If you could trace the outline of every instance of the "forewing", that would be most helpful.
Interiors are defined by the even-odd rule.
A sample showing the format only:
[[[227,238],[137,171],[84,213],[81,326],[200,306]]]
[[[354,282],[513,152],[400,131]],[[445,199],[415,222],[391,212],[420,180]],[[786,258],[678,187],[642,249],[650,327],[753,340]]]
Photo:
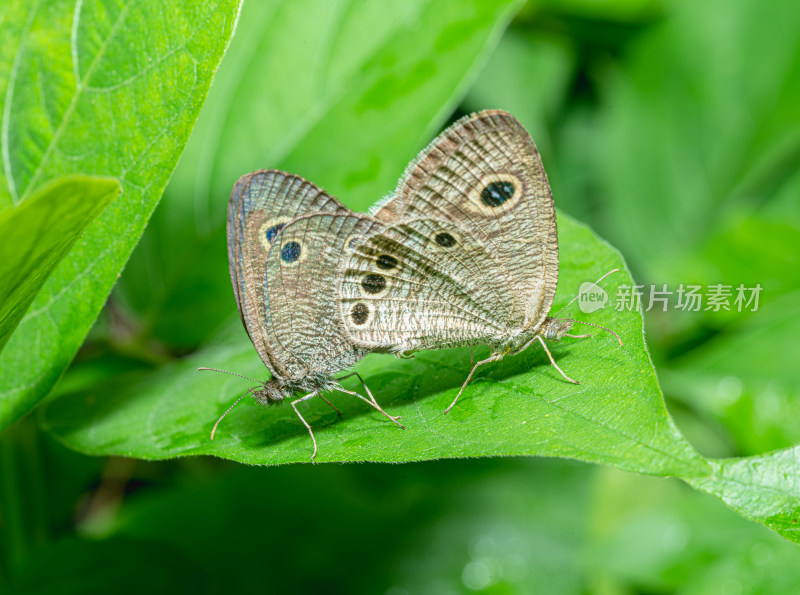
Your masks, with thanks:
[[[512,329],[539,325],[550,311],[558,280],[558,250],[555,211],[548,181],[536,148],[529,134],[513,116],[500,110],[488,110],[462,119],[444,131],[408,166],[392,198],[373,214],[376,218],[389,223],[425,218],[456,225],[462,232],[473,236],[499,265],[493,272],[493,283],[505,286],[512,294],[507,326]]]
[[[271,243],[275,240],[282,227],[297,217],[316,212],[351,212],[334,198],[301,177],[277,171],[255,171],[242,177],[235,183],[228,205],[227,236],[230,274],[239,312],[245,327],[261,358],[274,375],[277,371],[273,366],[265,319],[264,271]]]

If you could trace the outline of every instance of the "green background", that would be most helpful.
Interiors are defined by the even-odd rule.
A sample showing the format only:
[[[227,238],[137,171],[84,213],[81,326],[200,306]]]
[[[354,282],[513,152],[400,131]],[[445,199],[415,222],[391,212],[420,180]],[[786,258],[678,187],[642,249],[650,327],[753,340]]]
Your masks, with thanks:
[[[800,9],[795,2],[603,0],[518,1],[418,0],[407,2],[297,0],[245,2],[234,34],[238,3],[85,2],[10,3],[0,23],[0,88],[3,166],[0,181],[0,227],[37,241],[36,277],[20,262],[4,259],[4,278],[28,280],[0,291],[4,347],[0,361],[0,585],[17,592],[197,592],[456,593],[791,593],[799,583],[800,487],[800,374],[797,367],[800,287]],[[483,370],[450,415],[440,416],[468,371],[469,351],[432,352],[408,361],[370,355],[358,368],[388,412],[404,416],[405,433],[341,395],[342,421],[320,403],[307,408],[320,445],[319,461],[390,461],[406,463],[250,466],[194,453],[265,465],[308,461],[311,442],[288,408],[265,410],[246,400],[225,419],[213,444],[206,439],[214,421],[247,385],[234,378],[195,371],[202,364],[262,377],[265,371],[239,324],[228,277],[224,230],[227,196],[236,177],[256,168],[275,167],[302,174],[361,211],[392,190],[406,163],[442,128],[459,116],[483,108],[507,108],[532,132],[549,176],[559,214],[561,270],[557,307],[613,266],[629,267],[603,284],[613,299],[620,284],[762,286],[758,312],[649,310],[640,315],[607,308],[583,319],[611,327],[626,340],[622,349],[607,335],[552,348],[562,368],[584,384],[567,388],[538,349]],[[29,214],[59,197],[65,213],[46,222]],[[0,254],[19,254],[17,235],[3,232]],[[561,459],[495,455],[556,455],[599,464]]]

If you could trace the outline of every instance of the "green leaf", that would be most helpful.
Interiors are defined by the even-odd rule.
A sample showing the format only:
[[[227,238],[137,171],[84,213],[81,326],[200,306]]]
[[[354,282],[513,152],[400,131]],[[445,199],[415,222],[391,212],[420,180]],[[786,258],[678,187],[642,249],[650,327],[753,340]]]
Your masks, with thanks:
[[[141,317],[142,326],[164,344],[179,350],[191,349],[211,335],[231,312],[230,286],[219,282],[219,268],[226,267],[225,229],[227,199],[234,181],[245,172],[263,168],[277,168],[300,174],[327,189],[352,208],[362,210],[393,189],[407,162],[421,149],[449,116],[497,42],[506,25],[521,4],[520,0],[412,0],[404,2],[320,2],[316,0],[294,0],[275,3],[249,3],[244,6],[242,20],[176,173],[166,191],[167,199],[157,212],[122,279],[116,297]]]
[[[780,451],[746,458],[712,461],[714,472],[712,476],[692,478],[689,483],[699,489],[717,496],[742,515],[765,525],[789,540],[800,544],[800,445]]]
[[[0,352],[55,266],[61,261],[88,226],[119,194],[120,188],[117,180],[83,176],[70,176],[57,180],[20,205],[0,211],[0,277],[4,282],[0,288]]]
[[[375,354],[357,367],[379,402],[393,415],[401,415],[407,430],[398,428],[360,401],[343,394],[328,395],[343,412],[342,420],[321,401],[298,406],[314,428],[319,447],[318,461],[404,461],[443,458],[526,454],[571,457],[655,475],[697,476],[708,472],[708,466],[681,437],[666,413],[651,362],[644,345],[641,313],[616,309],[613,297],[603,309],[587,315],[572,307],[575,317],[612,328],[626,342],[622,348],[610,334],[599,330],[594,338],[550,344],[560,367],[583,383],[579,387],[565,382],[541,350],[533,348],[480,370],[451,413],[442,414],[469,372],[469,350],[452,350],[422,353],[410,361]],[[266,371],[242,330],[232,340],[209,348],[142,381],[92,387],[89,391],[65,396],[48,405],[43,425],[73,449],[93,454],[121,454],[150,460],[192,454],[210,454],[249,463],[274,464],[309,461],[313,447],[307,432],[289,407],[263,408],[247,399],[224,419],[213,442],[208,437],[215,420],[251,383],[232,376],[196,371],[198,365],[217,367],[264,379]],[[594,281],[613,268],[625,266],[619,254],[583,226],[564,216],[560,217],[561,276],[555,311],[575,295],[583,282]],[[631,282],[626,272],[610,276],[604,286],[612,297],[620,284]]]
[[[3,98],[2,123],[2,171],[0,175],[0,208],[26,201],[46,181],[68,174],[78,173],[116,177],[122,189],[119,199],[90,226],[80,243],[58,264],[0,356],[0,427],[9,424],[27,411],[50,390],[76,352],[95,319],[150,216],[177,161],[232,32],[238,9],[237,0],[178,5],[168,2],[102,1],[30,3],[17,0],[5,8],[0,30],[3,46],[0,56],[0,94]]]

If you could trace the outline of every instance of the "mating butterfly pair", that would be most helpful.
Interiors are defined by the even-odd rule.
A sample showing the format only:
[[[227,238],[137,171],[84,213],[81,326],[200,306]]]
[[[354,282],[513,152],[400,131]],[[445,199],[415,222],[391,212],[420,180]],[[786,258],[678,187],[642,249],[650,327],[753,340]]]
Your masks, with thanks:
[[[273,378],[249,391],[260,404],[268,405],[305,392],[290,404],[311,435],[315,456],[318,448],[311,428],[295,405],[316,396],[332,390],[349,393],[363,400],[400,426],[398,420],[384,411],[362,381],[367,397],[343,388],[333,375],[353,365],[369,352],[387,352],[402,355],[417,350],[486,344],[493,354],[476,364],[448,410],[453,406],[478,366],[518,353],[539,340],[553,364],[569,382],[575,382],[559,369],[542,339],[558,340],[569,335],[574,320],[548,317],[558,281],[558,246],[555,210],[547,178],[532,138],[514,117],[500,110],[488,110],[463,118],[444,131],[408,166],[393,194],[375,205],[369,213],[355,213],[306,179],[277,171],[259,171],[243,176],[234,186],[229,203],[227,230],[230,273],[240,315],[250,338]]]

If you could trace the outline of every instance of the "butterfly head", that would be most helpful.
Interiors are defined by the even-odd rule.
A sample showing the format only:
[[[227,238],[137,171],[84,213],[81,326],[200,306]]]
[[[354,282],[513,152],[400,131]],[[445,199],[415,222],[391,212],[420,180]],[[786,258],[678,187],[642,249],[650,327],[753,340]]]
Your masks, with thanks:
[[[339,384],[328,375],[316,373],[312,373],[298,378],[290,379],[278,377],[274,377],[258,386],[252,387],[249,391],[258,403],[265,406],[279,404],[296,393],[316,393],[334,390]]]
[[[519,329],[514,329],[511,334],[501,337],[495,347],[495,351],[502,352],[506,355],[514,355],[525,350],[540,337],[549,340],[558,341],[568,334],[576,321],[570,317],[562,318],[548,317],[539,325],[531,323]]]
[[[273,378],[258,386],[251,388],[250,392],[255,400],[260,404],[266,406],[280,403],[289,395],[294,391],[289,389],[278,378]]]
[[[570,332],[575,322],[574,319],[568,317],[562,318],[547,317],[544,322],[541,328],[540,333],[545,339],[553,341],[558,341]]]

